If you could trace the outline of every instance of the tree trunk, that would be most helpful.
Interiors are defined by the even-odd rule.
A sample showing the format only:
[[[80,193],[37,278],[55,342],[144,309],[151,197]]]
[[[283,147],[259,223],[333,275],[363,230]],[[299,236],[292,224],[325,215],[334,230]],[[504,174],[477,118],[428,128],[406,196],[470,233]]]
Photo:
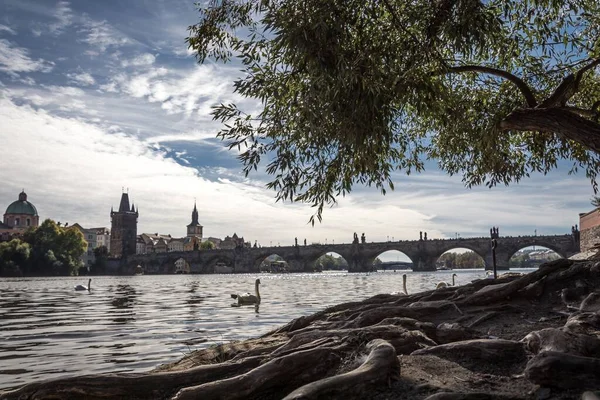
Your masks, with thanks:
[[[553,108],[539,108],[519,109],[512,112],[501,122],[500,128],[504,130],[552,132],[561,135],[582,145],[599,154],[600,154],[600,124],[584,118],[572,112],[565,109],[552,107]]]

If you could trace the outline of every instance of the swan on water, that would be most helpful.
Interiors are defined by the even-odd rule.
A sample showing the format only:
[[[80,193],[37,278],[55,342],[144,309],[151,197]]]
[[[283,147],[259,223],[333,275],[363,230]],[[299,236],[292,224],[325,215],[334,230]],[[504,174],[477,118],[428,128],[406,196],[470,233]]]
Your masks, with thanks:
[[[407,275],[405,274],[403,274],[403,292],[393,292],[390,294],[395,295],[408,295],[407,290],[406,284],[407,280]]]
[[[91,289],[91,279],[88,280],[88,285],[87,287],[83,285],[76,285],[74,288],[74,290],[79,291],[83,291],[85,290],[90,291]]]
[[[436,289],[445,288],[449,286],[456,286],[455,285],[455,277],[457,276],[454,272],[452,275],[452,283],[451,285],[447,282],[443,281],[441,281],[436,285]]]
[[[237,299],[237,303],[233,303],[232,306],[237,307],[243,305],[247,305],[260,304],[261,300],[259,291],[260,279],[256,279],[255,284],[255,296],[249,293],[239,294],[231,294],[231,298]]]

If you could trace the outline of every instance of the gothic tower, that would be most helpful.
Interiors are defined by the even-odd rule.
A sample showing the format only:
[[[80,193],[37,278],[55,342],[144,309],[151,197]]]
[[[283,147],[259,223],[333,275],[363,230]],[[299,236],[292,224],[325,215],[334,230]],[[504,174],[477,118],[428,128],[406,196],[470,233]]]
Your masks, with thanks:
[[[192,212],[192,222],[188,225],[187,226],[187,237],[197,237],[201,242],[202,238],[202,234],[203,226],[199,224],[198,217],[198,212],[196,207],[196,203],[194,203],[194,208]]]
[[[136,209],[133,203],[129,207],[129,202],[128,193],[122,193],[119,209],[116,213],[111,207],[111,228],[110,255],[113,257],[121,257],[136,254],[137,222],[139,209]]]

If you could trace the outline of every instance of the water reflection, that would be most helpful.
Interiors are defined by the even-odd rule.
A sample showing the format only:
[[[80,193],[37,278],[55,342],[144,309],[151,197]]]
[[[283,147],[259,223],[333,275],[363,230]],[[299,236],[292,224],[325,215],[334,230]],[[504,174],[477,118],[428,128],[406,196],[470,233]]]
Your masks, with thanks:
[[[263,334],[300,316],[307,315],[338,303],[359,300],[378,294],[402,290],[402,274],[394,273],[349,274],[341,272],[314,274],[171,275],[167,276],[96,277],[91,293],[76,292],[71,289],[81,278],[11,278],[0,280],[0,388],[16,386],[36,380],[75,374],[128,371],[146,371],[162,363],[176,360],[192,350],[228,341],[245,339]],[[484,271],[444,271],[429,273],[414,273],[407,271],[409,293],[432,289],[439,280],[450,280],[453,272],[458,273],[457,284],[484,277]],[[251,287],[259,276],[261,280],[261,305],[232,307],[230,293],[237,293],[239,288]]]

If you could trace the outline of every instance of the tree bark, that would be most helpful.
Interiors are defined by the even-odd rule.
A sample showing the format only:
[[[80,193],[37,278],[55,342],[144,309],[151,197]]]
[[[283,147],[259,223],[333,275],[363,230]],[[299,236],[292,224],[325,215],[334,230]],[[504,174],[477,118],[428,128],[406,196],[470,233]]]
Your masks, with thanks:
[[[398,379],[400,375],[400,365],[394,347],[385,341],[380,339],[376,339],[368,343],[366,347],[370,352],[369,356],[363,364],[358,368],[347,373],[323,379],[306,385],[299,388],[284,398],[284,400],[306,400],[338,398],[352,399],[355,398],[365,398],[363,395],[365,390],[370,386],[379,385],[387,385],[391,379]]]
[[[584,118],[564,108],[553,107],[549,108],[533,108],[513,110],[500,124],[501,130],[509,130],[543,132],[552,132],[561,135],[582,145],[599,154],[600,154],[600,124]]]

